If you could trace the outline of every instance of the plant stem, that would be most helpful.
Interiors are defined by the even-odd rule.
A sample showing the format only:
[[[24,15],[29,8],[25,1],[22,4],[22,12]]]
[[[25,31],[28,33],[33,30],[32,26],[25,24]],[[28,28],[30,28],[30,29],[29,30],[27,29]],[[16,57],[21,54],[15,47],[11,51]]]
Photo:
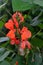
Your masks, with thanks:
[[[6,7],[6,11],[11,17],[12,15]]]
[[[0,32],[6,36],[6,34],[4,32],[0,30]]]
[[[4,47],[3,48],[13,53],[14,51]],[[0,46],[1,49],[3,47],[1,46]]]
[[[32,39],[42,31],[40,29],[36,34],[32,36]]]

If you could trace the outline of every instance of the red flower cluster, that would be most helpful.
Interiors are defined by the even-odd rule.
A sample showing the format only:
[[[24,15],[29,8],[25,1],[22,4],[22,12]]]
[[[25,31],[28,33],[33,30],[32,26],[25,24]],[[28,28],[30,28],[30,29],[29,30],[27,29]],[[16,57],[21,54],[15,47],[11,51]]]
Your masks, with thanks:
[[[26,46],[30,49],[31,49],[31,45],[30,42],[26,41],[29,40],[27,39],[31,37],[31,33],[28,29],[27,27],[23,27],[22,29],[19,28],[19,24],[23,22],[24,22],[24,18],[21,13],[17,12],[12,15],[12,19],[8,20],[7,24],[6,22],[5,25],[5,26],[8,30],[9,28],[9,31],[6,36],[10,38],[11,42],[9,43],[13,45],[16,44],[20,44],[20,46],[23,50],[24,48],[25,50]],[[20,35],[20,40],[18,37],[17,39],[16,32]]]

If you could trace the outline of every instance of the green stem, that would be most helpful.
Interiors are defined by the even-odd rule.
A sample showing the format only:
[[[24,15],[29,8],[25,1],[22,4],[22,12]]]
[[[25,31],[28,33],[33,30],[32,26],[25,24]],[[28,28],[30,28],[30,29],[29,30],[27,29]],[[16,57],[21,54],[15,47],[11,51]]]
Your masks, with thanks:
[[[4,32],[0,30],[0,32],[6,36],[6,34]]]
[[[37,35],[42,31],[40,30],[34,35],[32,36],[32,40],[35,36],[36,38],[36,34]]]
[[[13,53],[14,51],[4,47],[3,48]],[[1,49],[3,47],[1,46],[0,46]]]
[[[6,11],[11,17],[12,15],[6,7]]]

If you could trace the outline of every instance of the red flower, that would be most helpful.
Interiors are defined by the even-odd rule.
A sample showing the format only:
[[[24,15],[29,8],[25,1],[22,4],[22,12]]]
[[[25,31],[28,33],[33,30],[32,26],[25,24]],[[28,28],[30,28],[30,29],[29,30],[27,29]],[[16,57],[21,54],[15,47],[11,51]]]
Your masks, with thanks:
[[[20,42],[20,40],[15,38],[13,39],[11,39],[10,44],[12,45],[16,44],[17,46]]]
[[[15,35],[13,30],[11,30],[11,32],[10,30],[6,36],[10,38],[11,39],[15,39]]]
[[[15,44],[15,40],[12,39],[10,42],[11,45],[14,45]]]
[[[18,40],[17,38],[15,41],[15,45],[16,43],[18,45],[20,42],[19,38]]]
[[[22,30],[20,30],[19,25],[20,23],[24,21],[24,18],[21,13],[17,12],[15,14],[14,13],[12,17],[13,19],[14,20],[10,19],[5,25],[5,27],[10,30],[7,34],[6,36],[10,38],[10,44],[12,45],[16,44],[16,45],[20,44],[20,39],[17,39],[18,34],[16,37],[15,31],[16,32],[21,35],[20,38],[21,36],[21,41],[22,41],[20,46],[23,50],[24,49],[27,47],[29,49],[31,49],[31,45],[30,42],[27,41],[27,39],[31,37],[31,34],[30,29],[29,31],[27,27],[23,27]],[[17,15],[20,20],[20,22],[18,22],[17,17]],[[16,28],[15,30],[14,28],[14,24]],[[18,65],[18,62],[16,62],[16,65]]]
[[[26,41],[22,41],[20,47],[20,48],[25,49],[27,46],[29,50],[30,48],[31,50],[31,46],[30,42]]]
[[[12,17],[12,18],[16,18],[17,14],[17,12],[13,14]]]
[[[12,17],[13,19],[17,17],[17,15],[20,20],[20,23],[24,21],[24,18],[20,12],[15,12],[17,13],[14,13]]]
[[[20,24],[22,22],[24,22],[24,18],[25,17],[21,16],[20,20]]]
[[[21,31],[21,34],[25,31],[29,30],[26,28],[28,27],[23,27]]]
[[[31,33],[26,27],[23,27],[22,31],[21,29],[21,38],[22,40],[26,40],[31,37]]]
[[[18,15],[20,19],[20,23],[23,22],[24,22],[24,18],[20,12],[18,12]]]
[[[20,48],[25,49],[26,45],[25,41],[22,41],[21,44]]]
[[[8,29],[13,30],[14,28],[14,24],[11,18],[6,24],[5,22],[5,27]]]
[[[14,25],[18,28],[19,26],[18,22],[16,18],[13,18]]]
[[[29,48],[27,49],[31,49],[31,45],[29,41],[26,41],[26,46]]]

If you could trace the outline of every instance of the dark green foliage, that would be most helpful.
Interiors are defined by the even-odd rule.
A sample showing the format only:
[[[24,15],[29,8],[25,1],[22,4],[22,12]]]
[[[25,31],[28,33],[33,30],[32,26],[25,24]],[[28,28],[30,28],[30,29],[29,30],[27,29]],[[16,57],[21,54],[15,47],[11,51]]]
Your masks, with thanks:
[[[18,65],[43,65],[43,0],[0,0],[0,61],[0,65],[15,65],[16,61],[18,61]],[[31,31],[32,35],[32,36],[29,40],[29,41],[32,45],[32,49],[29,54],[28,53],[25,58],[25,56],[22,56],[18,55],[18,46],[17,48],[15,44],[14,46],[10,45],[10,43],[9,38],[6,39],[5,35],[6,37],[6,32],[7,34],[9,30],[7,30],[4,26],[5,22],[7,22],[12,16],[12,14],[16,11],[19,11],[23,14],[25,21],[22,23],[22,28],[20,23],[20,26],[21,30],[24,25],[25,26],[29,28],[28,29]],[[2,6],[1,5],[3,5],[3,3],[6,5]]]

